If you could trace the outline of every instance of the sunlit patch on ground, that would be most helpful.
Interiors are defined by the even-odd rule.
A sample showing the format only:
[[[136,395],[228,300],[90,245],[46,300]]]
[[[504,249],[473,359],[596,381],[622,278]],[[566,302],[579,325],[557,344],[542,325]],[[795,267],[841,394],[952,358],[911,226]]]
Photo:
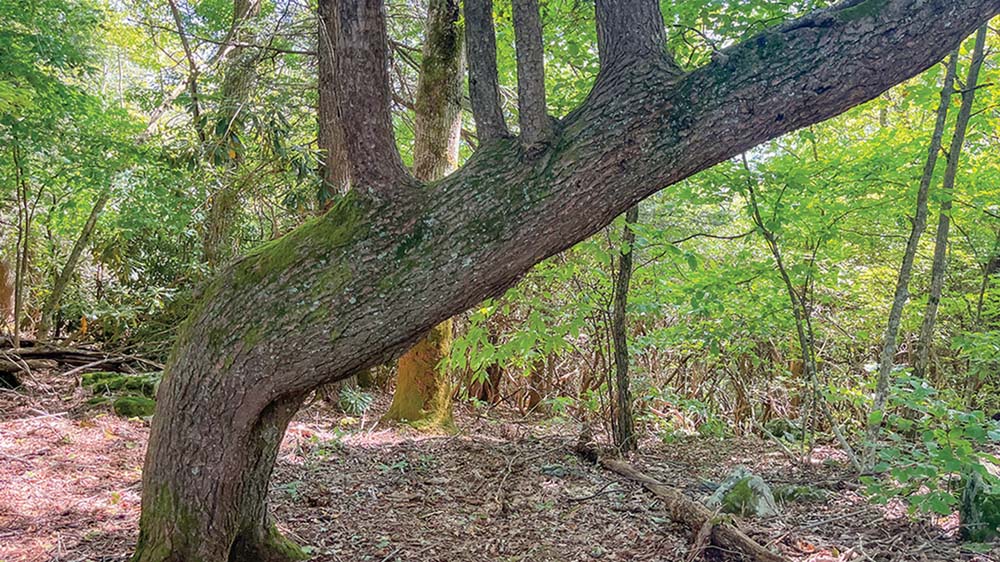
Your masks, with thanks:
[[[642,488],[583,462],[570,452],[578,430],[577,424],[524,419],[498,411],[492,420],[461,409],[456,416],[457,434],[426,435],[405,426],[378,423],[389,402],[381,396],[366,416],[347,418],[318,403],[300,412],[283,441],[272,489],[272,503],[281,528],[310,550],[319,562],[466,561],[686,560],[691,534],[668,519],[659,502]],[[125,562],[136,540],[140,494],[140,470],[149,429],[143,420],[125,420],[82,406],[85,395],[70,381],[38,393],[0,392],[0,560],[8,562],[77,561]],[[741,439],[713,440],[694,437],[666,444],[650,436],[633,462],[654,477],[699,499],[736,464],[746,465],[772,483],[811,483],[830,492],[825,502],[783,504],[780,518],[741,523],[755,540],[778,549],[792,560],[813,562],[958,560],[996,562],[994,555],[967,551],[954,539],[957,520],[951,517],[914,524],[902,505],[870,506],[844,469],[844,460],[836,449],[820,446],[808,463],[794,464],[770,443]],[[706,560],[725,560],[720,553],[709,550]]]

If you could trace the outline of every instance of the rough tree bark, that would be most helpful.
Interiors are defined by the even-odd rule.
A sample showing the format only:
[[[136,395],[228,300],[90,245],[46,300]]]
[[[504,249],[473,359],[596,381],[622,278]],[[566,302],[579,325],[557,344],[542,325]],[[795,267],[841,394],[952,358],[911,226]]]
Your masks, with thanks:
[[[613,296],[612,330],[614,349],[615,373],[613,419],[613,437],[616,448],[623,453],[634,451],[636,447],[629,374],[629,355],[627,341],[627,322],[626,311],[629,287],[633,269],[633,247],[636,237],[631,226],[638,222],[638,204],[626,212],[622,242],[625,247],[620,254]]]
[[[988,27],[985,25],[977,32],[970,65],[962,93],[962,102],[957,118],[947,158],[947,164],[942,184],[943,197],[940,206],[931,277],[931,284],[920,332],[916,345],[916,356],[913,367],[913,375],[921,379],[926,374],[938,307],[943,290],[947,265],[947,254],[953,193],[959,162],[972,112],[979,74],[985,55],[985,43]]]
[[[550,139],[553,133],[553,122],[547,113],[544,77],[544,54],[541,22],[537,0],[512,0],[513,21],[516,45],[516,62],[518,77],[518,106],[520,130],[522,142],[529,147],[538,145]]]
[[[936,115],[936,120],[917,194],[915,213],[899,271],[894,296],[889,315],[880,356],[874,400],[867,427],[865,463],[871,462],[881,425],[881,419],[887,400],[896,349],[896,341],[904,307],[909,298],[909,285],[913,266],[920,239],[926,227],[928,210],[928,193],[942,145],[943,135],[951,98],[954,93],[954,83],[957,70],[958,52],[953,52],[949,57]]]
[[[512,138],[486,143],[460,171],[421,187],[402,167],[389,125],[384,16],[378,0],[335,3],[337,97],[355,189],[327,213],[222,269],[182,329],[160,386],[143,475],[143,508],[136,561],[284,560],[295,554],[267,520],[265,496],[278,445],[289,420],[309,390],[397,356],[438,323],[509,287],[538,262],[582,240],[652,193],[783,133],[832,117],[877,95],[937,62],[978,26],[1000,11],[1000,0],[866,0],[815,13],[763,33],[727,51],[710,64],[682,76],[654,70],[628,80],[602,80],[582,105],[562,120],[556,135],[544,148],[528,153]]]
[[[464,64],[463,34],[459,25],[460,13],[458,0],[430,0],[428,4],[425,37],[415,103],[415,116],[413,160],[413,174],[419,181],[439,180],[458,167]],[[425,427],[443,427],[452,425],[452,390],[448,371],[440,365],[450,351],[453,337],[453,322],[449,319],[436,326],[414,347],[401,356],[397,364],[396,386],[392,403],[384,418],[400,421],[418,422]]]
[[[486,143],[494,139],[510,136],[502,111],[497,73],[496,50],[496,41],[492,10],[492,0],[464,0],[464,9],[466,36],[466,49],[468,54],[469,94],[479,142]]]

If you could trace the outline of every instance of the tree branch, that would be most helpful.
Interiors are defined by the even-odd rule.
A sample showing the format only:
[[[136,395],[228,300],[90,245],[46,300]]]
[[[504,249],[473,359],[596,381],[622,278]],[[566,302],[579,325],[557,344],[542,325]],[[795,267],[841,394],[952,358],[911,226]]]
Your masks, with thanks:
[[[666,37],[663,20],[658,0],[597,0],[595,8],[599,54],[601,66],[603,71],[620,64],[640,62],[653,62],[679,74],[681,70],[666,49]]]
[[[344,134],[338,115],[337,96],[335,82],[334,30],[332,21],[334,0],[318,0],[318,42],[317,46],[318,60],[318,147],[323,154],[320,166],[321,177],[324,184],[323,192],[328,194],[343,193],[350,189],[350,181]]]
[[[518,79],[518,98],[519,118],[522,142],[527,146],[534,146],[545,142],[551,136],[553,129],[552,120],[547,116],[544,77],[544,54],[542,44],[542,32],[537,0],[513,0],[513,18],[516,46],[516,56]]]
[[[384,6],[382,0],[333,0],[331,13],[333,46],[335,52],[333,82],[339,118],[342,126],[351,179],[356,187],[385,197],[395,195],[413,182],[403,164],[396,146],[390,109],[391,95],[388,67],[388,45],[386,33]]]
[[[484,143],[493,139],[510,136],[500,104],[500,93],[497,76],[496,43],[492,12],[492,0],[464,0],[464,10],[466,33],[466,47],[468,58],[469,90],[477,137]]]

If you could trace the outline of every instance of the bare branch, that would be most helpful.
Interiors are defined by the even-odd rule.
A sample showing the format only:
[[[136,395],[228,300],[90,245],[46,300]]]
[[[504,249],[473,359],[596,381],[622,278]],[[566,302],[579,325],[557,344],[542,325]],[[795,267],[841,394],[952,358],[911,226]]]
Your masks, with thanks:
[[[513,0],[513,18],[516,46],[516,55],[518,78],[518,107],[522,141],[527,147],[544,143],[552,134],[553,124],[546,112],[542,32],[537,0]]]
[[[476,124],[476,133],[481,142],[486,142],[492,139],[510,136],[501,108],[500,93],[497,76],[496,41],[492,13],[492,0],[465,0],[464,7],[469,74],[469,90],[473,114]]]

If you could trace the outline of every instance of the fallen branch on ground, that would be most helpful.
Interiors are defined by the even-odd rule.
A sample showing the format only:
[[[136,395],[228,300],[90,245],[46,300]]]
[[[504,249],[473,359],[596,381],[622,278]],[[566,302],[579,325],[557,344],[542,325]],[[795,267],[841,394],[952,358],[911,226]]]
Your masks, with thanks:
[[[685,525],[695,533],[703,532],[706,526],[711,527],[710,538],[711,544],[724,550],[738,553],[746,560],[757,562],[787,562],[786,558],[768,550],[753,540],[733,525],[723,520],[716,520],[716,515],[706,507],[686,497],[679,491],[666,485],[643,473],[627,463],[617,460],[601,458],[600,463],[604,468],[641,484],[664,502],[671,519]]]

